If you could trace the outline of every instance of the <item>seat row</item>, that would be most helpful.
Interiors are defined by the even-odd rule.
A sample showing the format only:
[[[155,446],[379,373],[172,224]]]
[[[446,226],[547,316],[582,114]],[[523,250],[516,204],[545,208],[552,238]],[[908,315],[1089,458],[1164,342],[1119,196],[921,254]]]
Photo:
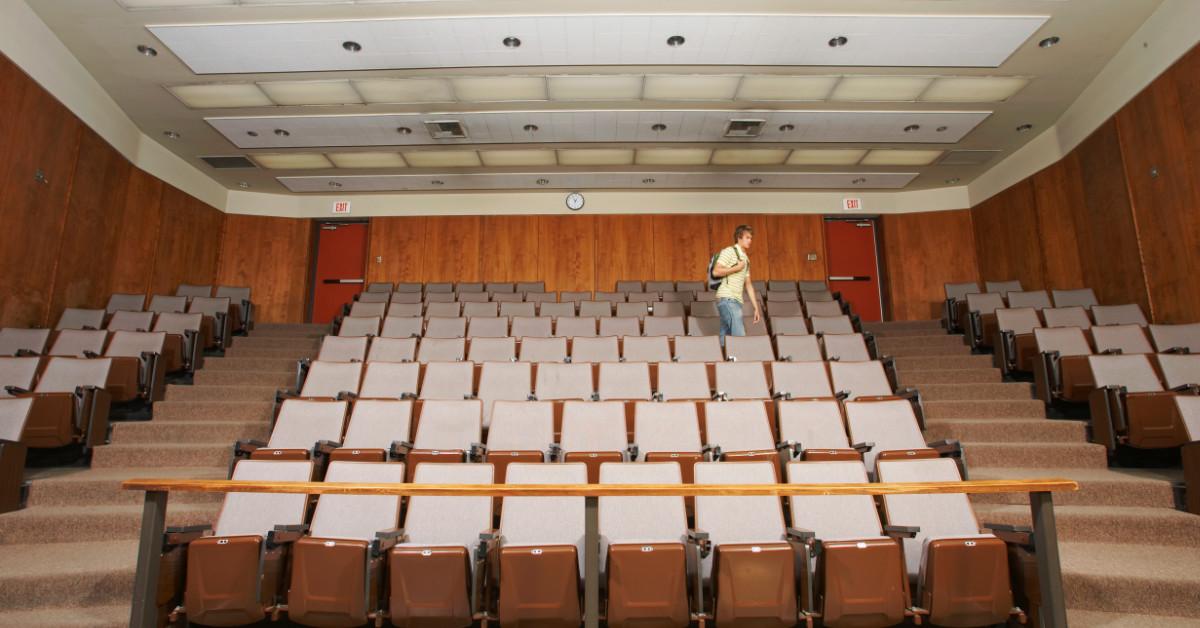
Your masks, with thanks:
[[[202,348],[225,347],[235,330],[232,324],[234,318],[227,298],[211,298],[202,302],[198,298],[191,304],[180,304],[180,309],[171,309],[163,311],[147,310],[120,310],[108,311],[99,309],[65,308],[55,326],[55,330],[153,331],[162,326],[185,328],[197,334],[203,343]],[[184,299],[184,297],[167,297],[171,299]]]
[[[1042,320],[1032,308],[995,310],[996,330],[992,344],[997,366],[1005,371],[1022,371],[1031,372],[1036,350],[1034,330],[1046,328],[1067,328],[1080,329],[1093,352],[1100,354],[1120,353],[1124,354],[1147,353],[1200,353],[1200,324],[1178,325],[1150,325],[1146,327],[1134,324],[1094,326],[1068,325],[1044,325]]]
[[[676,301],[646,301],[616,302],[591,300],[558,302],[432,301],[406,303],[397,301],[381,302],[360,299],[347,305],[343,315],[355,317],[367,316],[418,317],[535,316],[562,317],[612,317],[683,316],[718,317],[715,301],[680,302]],[[810,301],[804,305],[797,301],[769,301],[765,307],[765,313],[771,316],[836,316],[848,313],[846,307],[836,301]],[[753,305],[747,298],[742,307],[744,316],[753,315]]]
[[[406,317],[350,316],[335,322],[333,331],[340,336],[377,336],[397,338],[414,337],[437,338],[564,337],[689,335],[694,336],[719,335],[720,317],[675,316],[639,317],[601,317],[579,316],[553,318],[549,316],[528,317],[518,316],[434,317],[430,318]],[[746,335],[794,335],[856,333],[862,330],[855,319],[846,315],[831,316],[775,316],[754,321],[753,315],[742,318]]]
[[[538,362],[614,362],[627,361],[656,362],[681,361],[685,362],[756,361],[866,361],[876,359],[875,351],[863,334],[823,334],[819,336],[729,336],[723,349],[717,336],[647,336],[553,337],[451,338],[399,338],[356,336],[325,336],[316,359],[326,361],[379,361],[402,362],[467,361],[475,363],[513,361]]]
[[[1039,309],[1054,307],[1080,307],[1089,308],[1100,303],[1091,288],[1046,291],[1024,291],[1019,280],[985,282],[985,289],[981,290],[978,284],[974,282],[944,284],[946,299],[944,304],[943,317],[944,325],[952,332],[960,332],[970,329],[971,310],[967,302],[970,295],[974,294],[978,305],[989,312],[996,307],[1035,307]]]
[[[490,294],[503,293],[545,293],[545,281],[526,281],[522,282],[432,282],[423,284],[419,282],[369,282],[365,291],[369,293],[474,293],[485,292]],[[613,291],[626,293],[635,292],[703,292],[708,290],[704,281],[617,280]],[[823,281],[783,280],[756,280],[752,283],[761,294],[768,291],[789,292],[816,291],[826,289],[828,285]]]
[[[16,328],[0,328],[0,356],[96,357],[114,355],[113,351],[128,352],[139,346],[144,351],[162,356],[165,373],[180,371],[192,372],[201,366],[203,361],[203,350],[215,346],[216,342],[205,337],[201,314],[163,314],[118,312],[111,320],[107,329],[79,329],[65,328],[60,330]]]
[[[981,528],[965,495],[887,495],[878,510],[871,496],[787,498],[748,496],[695,497],[695,526],[690,528],[683,497],[604,497],[599,499],[599,556],[586,553],[584,497],[470,497],[321,495],[310,518],[306,495],[230,493],[212,529],[168,530],[163,549],[168,567],[158,599],[168,601],[171,618],[209,625],[246,625],[286,613],[289,621],[311,626],[381,624],[467,627],[479,621],[513,625],[576,626],[581,622],[584,565],[597,559],[604,596],[603,615],[609,627],[687,626],[694,621],[715,621],[720,625],[791,625],[820,617],[828,625],[892,625],[915,616],[935,625],[977,626],[998,624],[1023,615],[1013,604],[1005,541]],[[335,461],[329,464],[325,482],[402,483],[408,474],[415,484],[582,484],[587,476],[586,464],[508,464],[502,481],[490,463],[424,463],[413,473],[403,463]],[[778,478],[773,462],[700,462],[694,465],[694,481],[705,484],[774,484]],[[604,484],[683,484],[683,472],[676,462],[634,463],[607,462],[599,466],[598,481]],[[789,462],[786,477],[791,483],[855,483],[866,481],[866,469],[857,461]],[[943,459],[905,459],[880,462],[880,481],[960,481],[954,462]],[[313,462],[244,460],[235,468],[234,479],[270,482],[313,480]]]
[[[963,322],[967,331],[967,338],[973,347],[991,347],[998,329],[997,312],[1008,311],[1011,319],[1013,311],[1020,312],[1021,320],[1036,321],[1037,326],[1054,327],[1078,327],[1086,329],[1096,326],[1129,325],[1147,327],[1148,323],[1138,304],[1103,306],[1097,305],[1086,308],[1082,306],[1072,306],[1039,308],[1030,306],[1006,306],[997,294],[988,293],[980,295],[968,295],[967,307],[968,317]]]

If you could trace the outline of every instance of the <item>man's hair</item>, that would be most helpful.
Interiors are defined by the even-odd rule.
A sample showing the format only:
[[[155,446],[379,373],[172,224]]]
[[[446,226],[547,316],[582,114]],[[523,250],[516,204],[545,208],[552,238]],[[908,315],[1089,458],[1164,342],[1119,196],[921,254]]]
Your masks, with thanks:
[[[753,235],[753,229],[751,226],[742,224],[736,227],[734,234],[734,241],[737,242],[741,238],[743,234],[748,233]]]

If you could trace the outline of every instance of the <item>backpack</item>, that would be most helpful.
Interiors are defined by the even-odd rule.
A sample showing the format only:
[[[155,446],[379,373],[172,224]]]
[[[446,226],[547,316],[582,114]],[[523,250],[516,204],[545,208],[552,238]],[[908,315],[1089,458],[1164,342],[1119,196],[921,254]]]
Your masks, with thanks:
[[[714,275],[714,271],[717,261],[724,249],[723,249],[712,256],[707,268],[707,287],[709,291],[715,291],[719,289],[725,278],[719,278]],[[741,261],[740,253],[735,245],[734,250],[739,262]]]

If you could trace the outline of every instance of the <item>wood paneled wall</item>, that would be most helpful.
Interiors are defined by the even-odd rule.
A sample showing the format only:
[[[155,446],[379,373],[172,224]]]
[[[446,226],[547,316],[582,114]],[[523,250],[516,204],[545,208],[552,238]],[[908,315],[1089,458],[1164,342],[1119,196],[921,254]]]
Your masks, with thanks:
[[[1103,303],[1137,303],[1157,323],[1200,322],[1200,225],[1200,80],[1200,50],[1198,46],[1185,55],[1063,159],[972,209],[981,279],[1020,279],[1026,288],[1066,289],[1091,286]]]
[[[885,270],[883,289],[889,320],[920,320],[940,317],[945,294],[944,283],[972,281],[978,276],[977,257],[970,210],[884,215],[879,222],[882,236],[882,253]]]
[[[216,278],[217,283],[223,285],[249,286],[255,306],[255,322],[302,322],[306,318],[312,248],[313,222],[308,220],[231,214],[226,217]]]
[[[711,254],[732,242],[733,230],[739,224],[750,224],[756,229],[752,255],[752,275],[757,278],[822,278],[825,273],[821,216],[813,215],[716,215],[664,214],[656,215],[604,215],[445,217],[384,217],[371,219],[367,281],[495,281],[546,280],[547,290],[611,290],[619,279],[701,279]],[[818,254],[815,261],[806,260],[809,252]]]
[[[32,326],[53,325],[65,307],[103,307],[111,292],[173,292],[179,282],[212,283],[225,215],[136,168],[4,56],[0,55],[0,224],[5,225],[0,242],[0,326]]]

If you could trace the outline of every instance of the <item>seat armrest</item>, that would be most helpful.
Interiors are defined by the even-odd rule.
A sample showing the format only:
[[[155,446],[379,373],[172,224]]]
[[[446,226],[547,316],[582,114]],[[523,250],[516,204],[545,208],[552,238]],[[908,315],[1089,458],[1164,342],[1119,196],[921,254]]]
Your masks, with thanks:
[[[709,534],[705,531],[698,529],[687,529],[686,542],[697,547],[700,551],[701,558],[705,558],[712,552],[712,546]]]
[[[875,446],[875,442],[861,442],[857,443],[853,443],[851,447],[860,453],[864,454],[872,450]]]
[[[468,455],[469,460],[475,462],[481,462],[484,458],[487,452],[487,446],[481,443],[471,443]]]
[[[14,357],[39,357],[41,354],[31,350],[27,349],[20,349],[16,352]]]
[[[389,451],[389,457],[394,460],[404,460],[413,447],[412,443],[405,441],[393,441]]]
[[[811,545],[815,543],[816,539],[814,531],[802,528],[788,527],[785,531],[785,540],[796,541],[807,545]]]
[[[297,524],[293,525],[278,525],[268,533],[266,540],[266,547],[272,549],[280,546],[284,544],[295,542],[304,536],[308,529],[308,524]]]
[[[1191,384],[1186,384],[1175,387],[1171,389],[1171,392],[1190,395],[1200,395],[1200,384],[1193,383]]]
[[[91,359],[93,359],[101,357],[100,354],[89,350],[84,350],[83,353],[84,357]]]
[[[632,443],[627,446],[625,453],[627,460],[631,462],[634,462],[638,460],[639,452],[639,448],[637,443]]]
[[[715,391],[712,396],[712,400],[721,401],[729,401],[728,394],[722,391]]]
[[[702,446],[701,451],[700,452],[706,461],[713,461],[716,457],[720,455],[720,451],[719,447],[706,444]]]
[[[550,461],[562,461],[563,451],[559,443],[551,442],[546,449]]]
[[[163,537],[163,547],[168,548],[174,546],[186,545],[195,540],[212,534],[213,530],[211,524],[196,524],[198,525],[186,526],[168,527],[165,531]]]
[[[291,389],[283,388],[281,389],[277,389],[275,399],[276,404],[278,404],[285,400],[297,398],[299,397],[299,389]]]
[[[838,402],[843,402],[850,398],[851,392],[849,391],[837,391],[834,395]]]
[[[316,442],[313,449],[314,457],[319,456],[327,456],[334,450],[341,446],[340,442],[329,440],[323,440]]]
[[[1123,350],[1119,348],[1109,348],[1100,353],[1103,355],[1123,355]]]
[[[390,529],[377,531],[374,539],[371,543],[370,552],[371,557],[375,558],[380,556],[396,544],[407,540],[407,536],[403,528],[394,528]]]
[[[785,452],[789,452],[793,458],[798,457],[802,451],[800,443],[792,440],[782,441],[776,443],[775,447],[777,451],[781,453]]]
[[[267,447],[268,443],[264,441],[255,439],[237,440],[234,445],[234,452],[235,458],[241,455],[247,455],[257,450],[258,449]]]
[[[5,386],[5,390],[9,395],[14,396],[27,395],[31,393],[31,391],[27,389],[16,386]]]
[[[358,397],[357,393],[350,391],[341,391],[336,395],[336,400],[341,401],[347,401],[354,402]]]
[[[986,530],[990,530],[996,536],[1007,543],[1026,546],[1032,546],[1033,542],[1032,538],[1033,530],[1030,526],[1004,524],[984,523],[982,527]]]
[[[655,391],[652,395],[652,401],[659,402],[664,402],[664,397],[661,392]]]
[[[928,443],[928,447],[937,451],[941,456],[962,457],[962,447],[960,441],[953,439],[945,439]]]
[[[920,526],[910,526],[886,525],[883,530],[886,535],[894,539],[909,538],[915,538],[916,534],[920,532]]]
[[[1171,347],[1164,351],[1161,351],[1161,353],[1172,354],[1191,354],[1190,348],[1186,347]]]
[[[776,400],[792,400],[792,395],[788,392],[776,392],[771,399]]]
[[[417,400],[417,394],[412,392],[402,392],[400,398],[402,400]]]

